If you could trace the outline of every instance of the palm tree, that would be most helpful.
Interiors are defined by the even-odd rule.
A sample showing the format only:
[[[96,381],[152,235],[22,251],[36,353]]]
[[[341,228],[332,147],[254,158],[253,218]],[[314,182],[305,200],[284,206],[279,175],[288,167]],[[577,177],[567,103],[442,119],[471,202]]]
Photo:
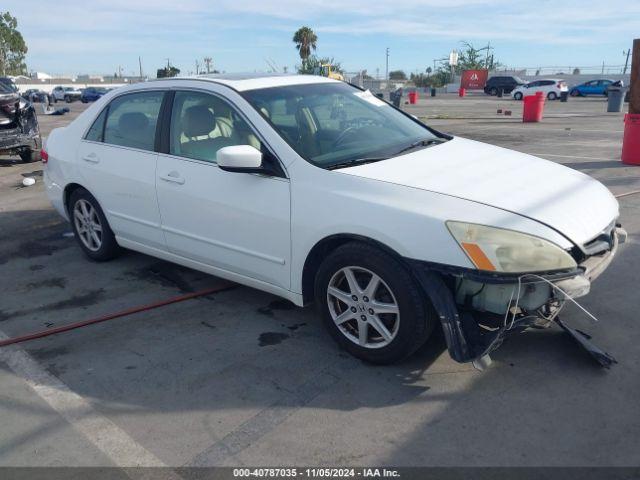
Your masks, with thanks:
[[[300,57],[304,65],[307,59],[311,54],[311,50],[316,50],[316,43],[318,39],[316,35],[311,28],[304,26],[295,32],[293,37],[293,41],[296,45],[296,48],[299,52]]]

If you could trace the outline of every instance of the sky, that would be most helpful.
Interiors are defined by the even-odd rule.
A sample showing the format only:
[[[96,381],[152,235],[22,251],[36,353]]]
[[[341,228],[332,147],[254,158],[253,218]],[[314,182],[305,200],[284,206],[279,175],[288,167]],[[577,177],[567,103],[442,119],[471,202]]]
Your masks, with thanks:
[[[640,0],[423,0],[136,0],[92,0],[85,2],[66,0],[3,0],[0,11],[7,10],[18,19],[19,28],[28,45],[27,65],[30,71],[40,71],[52,74],[112,74],[121,68],[124,75],[138,74],[138,56],[142,59],[143,72],[153,77],[156,70],[166,64],[167,58],[185,74],[195,71],[195,62],[211,56],[215,69],[227,72],[267,71],[269,61],[281,69],[286,65],[292,72],[300,60],[292,42],[293,33],[301,26],[310,26],[318,36],[317,55],[333,57],[350,73],[365,69],[372,75],[385,75],[385,48],[390,50],[389,69],[421,72],[454,49],[462,48],[461,41],[468,41],[480,48],[490,42],[496,60],[509,67],[576,66],[623,65],[625,60],[622,52],[631,47],[633,37],[640,37]]]

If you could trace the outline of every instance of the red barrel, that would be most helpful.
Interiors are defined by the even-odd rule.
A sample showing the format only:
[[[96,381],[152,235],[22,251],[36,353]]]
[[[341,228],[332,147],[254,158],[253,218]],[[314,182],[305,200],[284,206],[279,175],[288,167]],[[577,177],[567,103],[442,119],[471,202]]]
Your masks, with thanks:
[[[460,87],[459,90],[459,97],[464,97],[466,94],[466,89],[462,87]]]
[[[640,114],[626,114],[624,119],[625,123],[622,151],[622,162],[631,165],[640,165]]]
[[[410,104],[416,104],[418,99],[418,92],[414,92],[416,91],[412,92],[409,92],[408,95],[408,99]]]
[[[544,106],[545,100],[544,96],[542,92],[539,92],[534,95],[524,97],[523,108],[523,122],[540,122],[543,117]]]

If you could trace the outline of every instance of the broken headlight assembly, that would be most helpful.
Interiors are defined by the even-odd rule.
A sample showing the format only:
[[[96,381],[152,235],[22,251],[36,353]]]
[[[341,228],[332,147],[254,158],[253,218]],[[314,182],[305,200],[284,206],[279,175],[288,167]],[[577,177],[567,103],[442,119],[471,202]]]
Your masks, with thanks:
[[[447,221],[446,225],[452,235],[476,268],[480,270],[510,273],[543,272],[559,270],[575,269],[578,265],[569,253],[550,241],[534,236],[511,230],[470,223],[453,221]]]

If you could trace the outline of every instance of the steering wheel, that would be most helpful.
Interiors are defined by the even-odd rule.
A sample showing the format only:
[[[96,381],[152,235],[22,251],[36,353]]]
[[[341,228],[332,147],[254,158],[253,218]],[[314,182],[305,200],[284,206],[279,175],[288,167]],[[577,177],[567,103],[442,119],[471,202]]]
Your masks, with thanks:
[[[359,130],[359,127],[354,126],[350,126],[345,129],[336,139],[333,143],[333,148],[335,148],[339,146],[343,143],[344,143],[345,139],[352,135]]]
[[[364,127],[376,125],[376,124],[381,125],[381,122],[369,118],[363,117],[358,117],[348,121],[347,124],[351,126],[349,126],[337,137],[333,144],[334,148],[339,146],[343,143],[347,143],[345,141],[349,136],[353,136],[353,134]]]

